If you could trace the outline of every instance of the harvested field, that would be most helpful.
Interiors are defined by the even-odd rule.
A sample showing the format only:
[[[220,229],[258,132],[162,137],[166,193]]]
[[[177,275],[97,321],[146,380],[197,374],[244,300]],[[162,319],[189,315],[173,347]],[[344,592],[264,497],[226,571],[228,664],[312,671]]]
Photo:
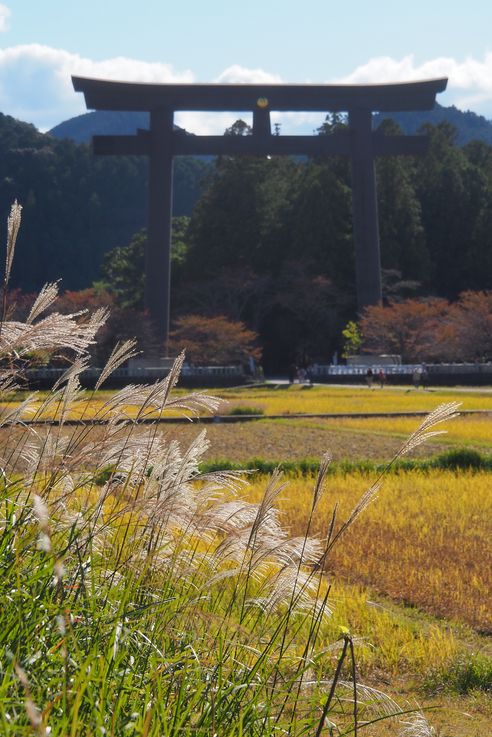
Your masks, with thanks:
[[[207,435],[210,441],[210,447],[204,458],[209,460],[226,459],[238,462],[258,458],[277,461],[310,458],[318,459],[328,451],[334,460],[389,460],[401,445],[401,438],[397,435],[378,435],[374,433],[340,431],[333,422],[300,420],[270,421],[265,419],[252,422],[230,424],[213,424],[207,426]],[[197,425],[172,426],[162,430],[184,443],[190,442],[197,432]],[[437,442],[414,450],[413,457],[428,457],[446,450],[449,446]],[[418,420],[413,418],[413,430],[418,424]]]

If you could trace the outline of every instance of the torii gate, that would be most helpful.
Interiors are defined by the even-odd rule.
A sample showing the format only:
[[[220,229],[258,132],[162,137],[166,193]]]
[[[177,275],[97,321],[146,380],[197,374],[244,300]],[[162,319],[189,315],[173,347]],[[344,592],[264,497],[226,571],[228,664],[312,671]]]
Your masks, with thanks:
[[[359,309],[381,302],[381,279],[378,218],[374,158],[381,155],[422,154],[428,145],[426,136],[386,135],[372,131],[372,113],[424,110],[433,109],[436,94],[445,90],[447,78],[394,84],[356,85],[159,84],[118,82],[77,77],[72,78],[74,90],[83,92],[88,109],[122,111],[150,111],[150,130],[138,130],[136,135],[93,136],[94,153],[106,155],[147,155],[149,159],[149,194],[147,250],[145,256],[145,283],[144,300],[162,343],[166,349],[169,332],[173,157],[179,155],[346,155],[351,157],[353,202],[353,226],[355,250],[357,299]],[[204,136],[190,135],[174,130],[174,111],[253,111],[252,136]],[[271,135],[270,111],[348,112],[348,131],[330,135],[294,136]]]

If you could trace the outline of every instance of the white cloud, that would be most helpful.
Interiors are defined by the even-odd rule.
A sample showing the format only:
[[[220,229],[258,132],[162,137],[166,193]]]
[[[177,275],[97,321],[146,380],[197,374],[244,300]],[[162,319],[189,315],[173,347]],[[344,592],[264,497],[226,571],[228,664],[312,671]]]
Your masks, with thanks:
[[[5,32],[9,30],[9,20],[11,13],[10,9],[2,3],[0,3],[0,32]]]
[[[251,69],[237,65],[232,65],[224,70],[215,80],[218,83],[254,84],[275,84],[283,81],[279,75],[269,73],[261,69]]]
[[[483,109],[484,113],[490,115],[492,111],[492,53],[486,53],[481,61],[470,57],[461,62],[449,57],[441,57],[417,64],[413,55],[408,55],[399,60],[388,57],[377,57],[358,67],[350,74],[336,81],[352,84],[409,81],[442,77],[449,77],[448,87],[445,97],[445,104],[452,103],[463,109],[470,107],[477,111]]]
[[[71,74],[98,78],[159,83],[192,82],[194,77],[190,71],[176,72],[170,64],[148,63],[124,57],[118,57],[101,61],[93,61],[63,50],[37,44],[32,44],[0,49],[0,111],[25,121],[32,122],[42,130],[46,130],[70,117],[86,112],[83,95],[74,92],[71,81]]]

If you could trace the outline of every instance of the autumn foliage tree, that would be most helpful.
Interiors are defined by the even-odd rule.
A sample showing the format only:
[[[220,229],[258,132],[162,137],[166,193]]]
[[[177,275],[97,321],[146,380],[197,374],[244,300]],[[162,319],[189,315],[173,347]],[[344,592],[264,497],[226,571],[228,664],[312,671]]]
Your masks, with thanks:
[[[200,315],[186,315],[176,320],[174,328],[170,335],[169,347],[170,353],[177,353],[184,349],[188,361],[193,364],[212,365],[221,365],[245,363],[250,356],[257,360],[261,359],[261,350],[256,343],[257,335],[246,327],[242,322],[229,320],[223,316],[208,317]]]
[[[466,291],[461,294],[459,300],[453,304],[448,321],[449,340],[451,345],[455,360],[474,361],[487,361],[492,360],[492,290],[487,291]]]
[[[137,348],[144,353],[155,349],[157,344],[157,338],[150,319],[146,313],[132,308],[119,306],[116,302],[114,296],[107,291],[93,288],[81,290],[67,290],[61,293],[51,310],[64,314],[80,313],[77,319],[82,322],[88,319],[93,312],[100,308],[106,309],[108,313],[107,320],[97,334],[97,341],[91,349],[92,363],[97,366],[103,366],[117,342],[133,338],[137,339]],[[24,293],[17,289],[10,294],[9,300],[12,306],[11,319],[25,319],[28,314],[37,295]],[[50,356],[50,362],[64,365],[66,361],[64,355]]]
[[[415,299],[392,303],[388,306],[370,306],[365,309],[359,324],[363,337],[363,350],[372,353],[400,355],[404,363],[410,363],[437,358],[436,352],[435,335],[438,326],[446,318],[449,308],[447,300],[434,298],[425,301]]]
[[[363,336],[363,351],[375,353],[388,353],[401,355],[403,363],[410,363],[424,361],[484,361],[492,359],[492,291],[464,291],[456,302],[450,303],[443,299],[411,300],[390,303],[389,306],[372,306],[365,309],[359,326]]]

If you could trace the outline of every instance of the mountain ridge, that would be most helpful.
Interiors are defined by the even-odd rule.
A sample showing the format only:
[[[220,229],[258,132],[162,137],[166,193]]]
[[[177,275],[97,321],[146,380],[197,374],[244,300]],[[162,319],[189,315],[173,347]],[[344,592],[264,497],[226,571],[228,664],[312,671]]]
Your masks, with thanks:
[[[374,126],[376,127],[384,120],[389,118],[394,120],[406,134],[415,134],[423,124],[437,125],[443,122],[451,123],[456,130],[456,143],[462,146],[473,140],[481,140],[492,146],[492,121],[472,111],[463,111],[453,106],[446,107],[437,103],[432,110],[398,113],[378,113],[374,115]],[[144,112],[92,111],[66,120],[51,129],[48,134],[56,138],[69,139],[77,143],[88,143],[93,135],[132,135],[140,128],[149,128],[149,114]]]

